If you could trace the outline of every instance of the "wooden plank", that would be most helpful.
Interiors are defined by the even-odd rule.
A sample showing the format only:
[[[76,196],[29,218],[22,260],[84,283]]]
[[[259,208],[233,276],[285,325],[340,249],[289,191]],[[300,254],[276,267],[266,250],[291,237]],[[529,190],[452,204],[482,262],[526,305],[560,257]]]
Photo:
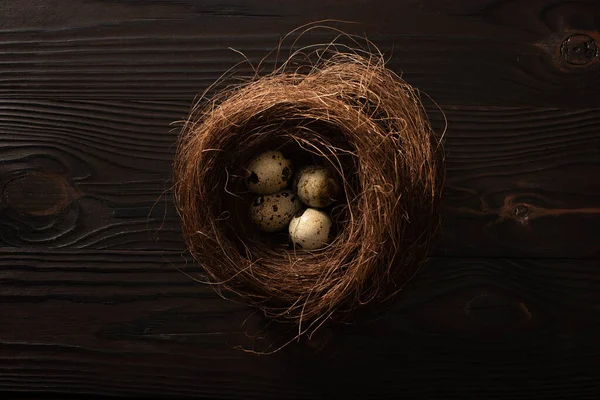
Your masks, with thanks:
[[[256,63],[277,44],[284,34],[306,23],[327,18],[355,21],[358,25],[342,25],[350,32],[368,35],[390,59],[390,67],[403,75],[407,81],[429,94],[439,103],[455,105],[519,105],[570,108],[594,108],[600,106],[600,58],[593,52],[561,53],[561,47],[572,34],[585,34],[593,41],[600,42],[599,27],[600,5],[596,2],[558,2],[551,0],[531,0],[525,8],[520,1],[471,1],[409,0],[366,6],[362,0],[342,1],[311,1],[295,0],[283,2],[237,0],[196,2],[176,1],[142,2],[135,0],[119,2],[95,2],[63,0],[28,0],[17,2],[6,2],[1,5],[5,17],[0,20],[0,96],[17,98],[134,99],[174,99],[190,101],[229,68],[244,59],[234,48]],[[334,33],[312,35],[306,43],[330,42]],[[282,56],[290,51],[288,42],[282,46]],[[272,56],[264,65],[267,69],[273,66]],[[251,68],[245,67],[240,72],[249,73]],[[578,54],[589,54],[585,60]]]
[[[162,197],[163,192],[168,191],[176,135],[169,126],[172,121],[184,118],[187,107],[162,103],[126,102],[99,102],[9,101],[0,101],[1,160],[0,169],[3,203],[0,230],[3,246],[18,246],[113,248],[138,249],[151,248],[182,249],[179,224],[169,193]],[[160,245],[154,241],[160,238]]]
[[[590,398],[600,390],[597,375],[600,289],[597,261],[585,260],[431,259],[384,314],[364,314],[360,323],[326,328],[311,340],[294,343],[270,357],[259,356],[240,351],[236,346],[263,350],[288,338],[292,333],[276,325],[266,326],[262,319],[243,306],[222,300],[209,287],[196,283],[177,271],[177,267],[193,275],[198,271],[177,253],[110,251],[60,251],[44,252],[17,250],[0,252],[0,384],[4,391],[59,392],[100,395],[144,395],[207,398],[324,398],[351,394],[369,397],[386,397],[400,393],[406,396],[455,397],[467,393],[488,398]]]
[[[435,249],[436,255],[464,256],[521,257],[525,256],[548,257],[600,257],[600,248],[595,231],[600,219],[600,110],[582,110],[570,111],[551,109],[495,108],[474,110],[469,108],[447,108],[448,128],[446,145],[447,159],[447,181],[444,189],[445,221]],[[434,125],[440,126],[439,114],[432,114]]]
[[[0,188],[3,192],[0,213],[0,237],[4,247],[183,250],[181,232],[169,189],[169,182],[177,132],[169,123],[185,118],[189,105],[183,102],[82,101],[0,100]],[[595,233],[600,216],[600,109],[576,110],[517,108],[445,107],[448,124],[445,144],[447,155],[447,183],[445,189],[445,223],[434,249],[436,255],[456,256],[598,257],[600,252]],[[442,131],[445,119],[433,108],[428,111],[436,130]]]

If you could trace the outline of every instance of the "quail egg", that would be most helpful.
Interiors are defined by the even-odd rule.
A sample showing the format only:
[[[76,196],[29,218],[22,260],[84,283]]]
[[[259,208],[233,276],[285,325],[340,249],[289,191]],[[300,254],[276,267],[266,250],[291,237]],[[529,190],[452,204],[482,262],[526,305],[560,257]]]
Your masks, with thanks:
[[[340,186],[334,172],[330,168],[319,166],[309,166],[301,169],[294,180],[294,188],[299,197],[302,202],[311,207],[321,208],[329,205],[334,202],[340,191]]]
[[[325,212],[311,208],[307,208],[298,212],[291,221],[289,225],[289,233],[291,239],[298,248],[309,250],[315,250],[325,247],[330,241],[330,234],[333,223],[329,216]]]
[[[253,222],[261,231],[270,232],[275,232],[283,229],[288,225],[296,213],[302,207],[298,197],[289,190],[284,190],[275,194],[267,195],[260,195],[255,198],[250,207],[250,215]]]
[[[259,194],[273,194],[283,189],[288,185],[293,173],[293,166],[291,161],[285,158],[283,154],[279,151],[267,151],[252,160],[247,166],[246,179],[247,187],[253,192]]]

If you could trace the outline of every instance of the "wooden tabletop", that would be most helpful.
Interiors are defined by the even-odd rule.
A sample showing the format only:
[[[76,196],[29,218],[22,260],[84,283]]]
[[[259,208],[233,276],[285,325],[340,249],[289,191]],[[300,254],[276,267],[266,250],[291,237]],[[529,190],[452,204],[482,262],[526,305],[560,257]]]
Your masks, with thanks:
[[[264,399],[369,398],[553,398],[596,399],[600,394],[600,8],[598,1],[510,0],[284,0],[125,0],[1,0],[0,5],[0,375],[0,391],[37,397],[99,395]],[[203,271],[186,257],[169,182],[178,129],[171,123],[185,118],[196,95],[245,56],[257,63],[287,32],[303,24],[327,18],[357,22],[346,29],[369,37],[389,58],[389,66],[437,102],[446,116],[447,183],[445,189],[445,221],[427,264],[392,304],[352,324],[322,328],[312,339],[295,342],[270,356],[248,352],[276,350],[290,329],[267,322],[246,306],[220,298],[211,288],[193,280]],[[428,115],[438,132],[445,128],[444,116],[431,104]],[[310,40],[331,41],[331,33],[315,33]]]

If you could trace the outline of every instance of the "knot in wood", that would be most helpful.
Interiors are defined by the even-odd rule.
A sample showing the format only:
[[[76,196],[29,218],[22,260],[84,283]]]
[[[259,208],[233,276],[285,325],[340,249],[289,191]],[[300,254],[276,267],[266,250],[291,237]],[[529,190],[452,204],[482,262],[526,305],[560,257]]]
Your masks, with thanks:
[[[44,216],[57,214],[70,204],[71,200],[69,194],[68,185],[62,177],[41,172],[33,171],[24,174],[13,179],[6,184],[3,191],[3,200],[6,205],[23,214],[27,214],[35,216]]]
[[[584,65],[590,63],[598,54],[598,46],[596,41],[588,35],[582,34],[576,34],[565,39],[561,46],[561,55],[567,63],[574,65]]]
[[[515,215],[518,219],[527,219],[529,215],[529,209],[526,205],[522,204],[518,204],[514,209]]]

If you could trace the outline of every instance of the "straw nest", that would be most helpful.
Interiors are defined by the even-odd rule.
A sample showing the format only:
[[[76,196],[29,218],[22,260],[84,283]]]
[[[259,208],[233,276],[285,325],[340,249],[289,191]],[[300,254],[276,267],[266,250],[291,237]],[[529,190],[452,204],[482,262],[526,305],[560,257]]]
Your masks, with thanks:
[[[186,243],[192,255],[205,270],[209,281],[222,293],[237,294],[270,317],[298,324],[300,333],[313,331],[326,321],[343,317],[363,305],[388,299],[408,281],[422,262],[438,224],[443,169],[440,140],[430,127],[417,92],[386,66],[381,53],[340,51],[328,47],[315,50],[318,60],[306,65],[307,55],[303,52],[302,62],[294,62],[294,57],[270,74],[254,77],[199,100],[182,130],[174,165],[175,197]],[[341,199],[330,210],[336,229],[335,239],[324,249],[312,252],[295,249],[284,234],[269,235],[258,232],[249,220],[248,211],[251,196],[244,184],[245,165],[254,157],[267,149],[279,149],[297,165],[308,162],[325,164],[337,172],[343,187]]]

